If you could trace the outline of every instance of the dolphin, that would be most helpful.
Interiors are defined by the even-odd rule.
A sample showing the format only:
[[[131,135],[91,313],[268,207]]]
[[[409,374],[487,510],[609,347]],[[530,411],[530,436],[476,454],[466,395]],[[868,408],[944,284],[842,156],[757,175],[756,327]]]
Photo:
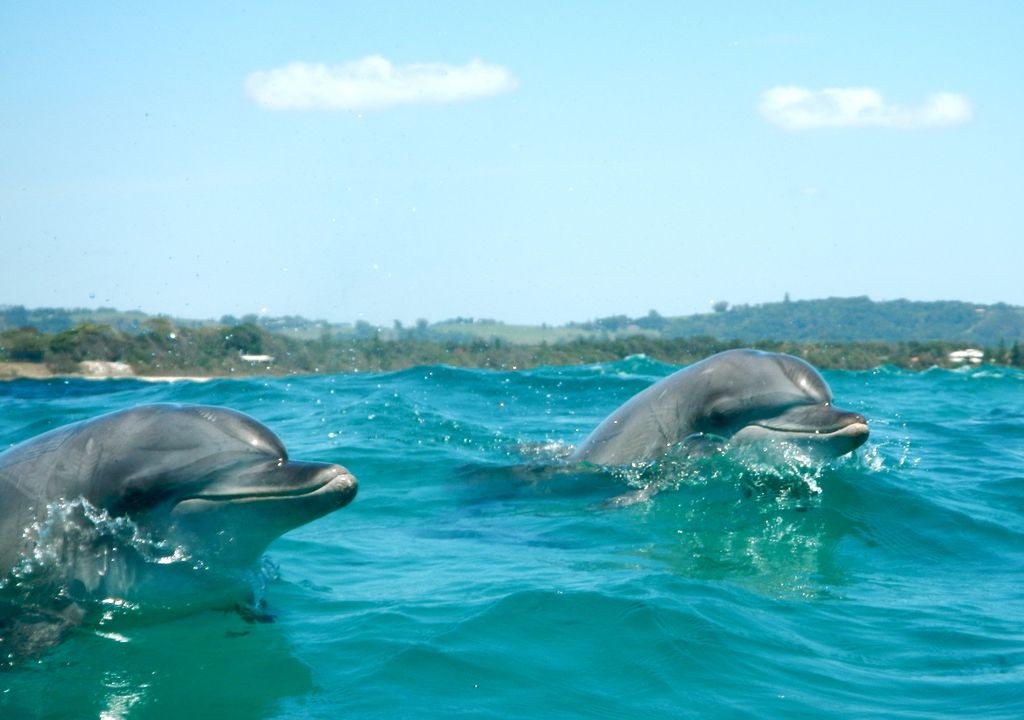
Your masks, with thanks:
[[[188,572],[160,573],[162,566],[177,565],[189,568],[242,570],[253,567],[268,545],[281,534],[349,504],[358,491],[355,476],[337,464],[292,461],[280,440],[259,422],[237,411],[213,406],[157,404],[135,407],[55,429],[0,453],[0,592],[0,605],[29,601],[40,607],[58,599],[39,596],[46,591],[61,595],[59,606],[67,606],[67,594],[90,598],[130,597],[136,586],[149,582],[151,594],[174,596]],[[192,572],[198,582],[186,604],[191,611],[197,605],[221,606],[238,588],[212,590],[209,599],[193,597],[206,591],[203,579],[212,573]],[[133,548],[110,547],[111,533],[157,554],[127,568],[125,558]],[[49,559],[44,582],[35,577]],[[0,638],[5,624],[0,606]]]
[[[569,462],[608,466],[648,463],[691,443],[710,440],[736,446],[772,447],[780,444],[793,445],[817,458],[833,458],[851,452],[865,442],[870,431],[863,415],[833,407],[832,392],[818,371],[804,360],[789,355],[738,348],[716,354],[672,374],[632,397],[603,421],[570,455]]]

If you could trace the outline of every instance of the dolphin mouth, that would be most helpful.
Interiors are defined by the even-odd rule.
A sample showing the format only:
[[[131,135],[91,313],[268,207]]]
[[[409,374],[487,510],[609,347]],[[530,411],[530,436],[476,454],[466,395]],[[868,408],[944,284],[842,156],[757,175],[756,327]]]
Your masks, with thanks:
[[[836,428],[811,429],[781,428],[765,424],[757,424],[755,427],[774,435],[780,440],[794,440],[816,442],[814,441],[826,442],[840,440],[845,440],[855,443],[854,448],[866,441],[869,435],[869,428],[866,422],[854,422]]]
[[[775,424],[768,422],[753,423],[755,426],[771,432],[786,435],[795,435],[813,437],[818,436],[824,438],[840,436],[866,435],[870,432],[867,422],[863,421],[853,421],[828,427],[795,427]]]
[[[788,409],[778,415],[757,420],[751,424],[772,432],[816,436],[830,436],[838,434],[853,434],[866,433],[868,429],[867,420],[861,414],[836,408],[829,403],[810,405],[799,405]]]
[[[776,441],[820,448],[825,454],[840,455],[850,452],[866,442],[869,435],[869,426],[864,416],[858,413],[837,409],[828,404],[793,407],[777,416],[758,420],[734,435],[733,441]]]
[[[317,498],[332,499],[336,509],[345,506],[355,497],[358,486],[355,476],[346,469],[336,464],[319,470],[300,483],[272,485],[262,483],[247,487],[244,484],[236,487],[208,488],[204,491],[181,498],[178,505],[194,503],[228,504],[299,501]]]

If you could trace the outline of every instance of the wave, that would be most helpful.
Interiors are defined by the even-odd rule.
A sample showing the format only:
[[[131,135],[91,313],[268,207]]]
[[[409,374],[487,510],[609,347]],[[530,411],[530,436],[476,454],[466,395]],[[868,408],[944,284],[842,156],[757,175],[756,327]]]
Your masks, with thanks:
[[[275,625],[248,626],[219,613],[194,615],[184,622],[150,624],[162,603],[176,603],[158,581],[149,601],[98,591],[92,622],[46,659],[6,675],[0,715],[69,717],[125,708],[121,715],[217,707],[236,717],[441,716],[776,717],[1019,717],[1024,706],[1019,578],[1024,542],[1022,373],[984,367],[914,373],[891,368],[826,374],[840,404],[866,414],[872,437],[856,454],[825,465],[804,464],[796,454],[768,465],[731,453],[663,460],[645,467],[585,470],[565,464],[565,455],[623,400],[676,368],[637,357],[595,366],[504,371],[428,366],[398,372],[182,383],[0,384],[0,439],[10,443],[66,421],[149,401],[223,403],[252,414],[281,436],[294,458],[341,462],[360,478],[360,495],[350,507],[286,535],[269,549],[273,567],[256,586],[280,617]],[[89,542],[137,556],[139,564],[206,577],[172,548],[137,546],[131,529],[99,521]],[[31,586],[63,582],[26,567],[19,590],[43,604]],[[631,505],[608,507],[603,501],[652,485],[659,492]],[[64,597],[94,597],[69,581]],[[124,597],[124,606],[106,607],[99,596]],[[195,673],[195,657],[202,657],[207,672]]]

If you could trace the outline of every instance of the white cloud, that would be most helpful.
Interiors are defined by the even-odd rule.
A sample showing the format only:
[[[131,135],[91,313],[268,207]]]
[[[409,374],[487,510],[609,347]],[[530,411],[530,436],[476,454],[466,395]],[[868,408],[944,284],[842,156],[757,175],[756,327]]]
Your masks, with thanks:
[[[436,63],[420,63],[397,66],[381,56],[375,55],[337,66],[313,63],[294,62],[279,68],[251,73],[244,82],[248,95],[262,107],[277,110],[352,110],[379,109],[404,104],[446,103],[495,95],[515,89],[516,81],[505,67],[486,64],[478,60],[459,66]]]
[[[967,97],[953,93],[935,93],[927,96],[923,104],[915,106],[903,106],[887,103],[880,92],[872,88],[828,88],[816,91],[796,86],[777,86],[762,93],[759,110],[767,120],[788,130],[801,130],[821,128],[864,127],[881,127],[907,129],[917,129],[954,126],[967,122],[972,117],[972,109]]]

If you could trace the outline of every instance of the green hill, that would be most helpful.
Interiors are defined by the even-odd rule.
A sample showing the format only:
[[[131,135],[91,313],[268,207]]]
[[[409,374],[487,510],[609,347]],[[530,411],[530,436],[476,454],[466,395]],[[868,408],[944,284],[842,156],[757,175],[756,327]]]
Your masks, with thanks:
[[[573,325],[581,329],[595,331],[606,330],[619,331],[631,325],[643,330],[652,331],[664,338],[707,336],[753,343],[766,340],[783,340],[795,342],[867,342],[948,341],[989,346],[1024,341],[1024,308],[1003,304],[985,305],[955,301],[918,302],[903,300],[875,302],[866,297],[789,301],[752,306],[721,307],[718,312],[678,317],[663,317],[653,313],[641,318],[631,319],[620,316]]]
[[[985,305],[956,301],[919,302],[906,300],[876,302],[863,297],[778,302],[730,307],[720,302],[715,312],[672,317],[652,312],[637,318],[620,315],[559,326],[512,325],[489,319],[456,318],[433,323],[422,320],[407,328],[397,321],[388,326],[376,326],[364,321],[336,323],[299,317],[225,316],[216,321],[150,316],[137,311],[123,312],[110,308],[90,309],[26,308],[19,306],[0,306],[0,333],[30,327],[44,334],[58,334],[83,325],[104,325],[122,333],[145,333],[154,320],[168,321],[178,328],[232,327],[243,324],[257,325],[265,331],[301,340],[314,340],[322,337],[391,340],[411,339],[446,342],[499,341],[516,345],[551,344],[585,340],[609,341],[638,336],[656,339],[707,337],[746,343],[781,341],[807,343],[852,342],[920,342],[941,341],[988,346],[1024,342],[1024,308],[1005,304]]]

